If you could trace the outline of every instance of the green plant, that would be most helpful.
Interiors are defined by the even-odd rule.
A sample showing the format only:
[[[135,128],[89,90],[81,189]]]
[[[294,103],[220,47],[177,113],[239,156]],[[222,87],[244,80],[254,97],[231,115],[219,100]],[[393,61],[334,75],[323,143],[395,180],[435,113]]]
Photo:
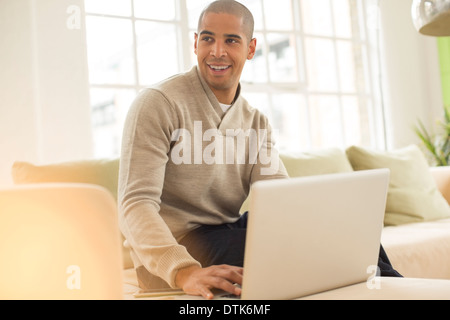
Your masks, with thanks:
[[[450,163],[450,113],[448,108],[444,108],[444,122],[440,121],[438,124],[440,129],[438,133],[431,135],[420,120],[418,126],[414,129],[424,146],[428,151],[432,157],[433,161],[436,166],[448,166]]]

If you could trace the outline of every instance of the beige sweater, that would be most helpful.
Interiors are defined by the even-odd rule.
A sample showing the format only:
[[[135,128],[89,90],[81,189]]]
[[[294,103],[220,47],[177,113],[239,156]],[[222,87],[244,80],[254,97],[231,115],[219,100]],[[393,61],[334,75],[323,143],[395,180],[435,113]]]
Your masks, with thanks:
[[[238,91],[234,105],[224,114],[217,99],[194,67],[191,71],[173,77],[141,92],[131,107],[125,124],[119,176],[119,211],[120,227],[131,249],[132,258],[136,268],[143,265],[150,272],[162,278],[175,288],[175,275],[179,269],[198,264],[178,242],[186,233],[204,224],[214,225],[234,222],[240,218],[239,211],[242,204],[247,197],[252,183],[264,179],[287,178],[286,170],[272,147],[271,133],[267,118],[256,109],[251,108]]]

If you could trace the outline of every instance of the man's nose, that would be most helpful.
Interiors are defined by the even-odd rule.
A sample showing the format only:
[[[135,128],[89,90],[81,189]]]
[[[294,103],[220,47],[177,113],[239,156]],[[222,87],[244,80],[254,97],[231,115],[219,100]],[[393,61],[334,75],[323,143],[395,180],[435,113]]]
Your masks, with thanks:
[[[213,46],[211,49],[211,55],[217,58],[220,58],[226,56],[227,54],[224,44],[218,41],[213,45]]]

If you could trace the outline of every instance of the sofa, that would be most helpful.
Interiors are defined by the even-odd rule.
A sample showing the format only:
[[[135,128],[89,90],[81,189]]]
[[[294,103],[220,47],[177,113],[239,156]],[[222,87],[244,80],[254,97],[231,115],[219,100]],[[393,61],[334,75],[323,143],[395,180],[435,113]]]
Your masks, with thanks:
[[[450,167],[430,167],[424,154],[419,147],[413,145],[404,148],[388,152],[368,149],[354,146],[349,148],[344,152],[338,149],[330,149],[296,155],[283,155],[282,157],[290,176],[303,176],[315,174],[326,174],[359,170],[367,170],[381,168],[389,168],[391,172],[381,243],[385,249],[392,264],[404,277],[415,278],[450,279],[450,216],[449,212],[450,194]]]
[[[394,267],[405,277],[419,279],[450,279],[450,167],[430,167],[424,154],[419,147],[413,145],[393,151],[383,151],[353,146],[345,150],[334,148],[315,150],[298,154],[282,154],[281,158],[290,176],[295,177],[356,171],[380,168],[390,168],[391,174],[385,217],[381,241]],[[18,161],[12,166],[12,176],[16,185],[32,184],[37,185],[49,183],[88,184],[101,186],[117,201],[117,181],[119,165],[119,159],[100,159],[41,165]],[[122,246],[123,268],[123,288],[125,297],[131,297],[133,293],[139,290],[128,247]],[[246,210],[246,203],[243,204],[242,211]]]

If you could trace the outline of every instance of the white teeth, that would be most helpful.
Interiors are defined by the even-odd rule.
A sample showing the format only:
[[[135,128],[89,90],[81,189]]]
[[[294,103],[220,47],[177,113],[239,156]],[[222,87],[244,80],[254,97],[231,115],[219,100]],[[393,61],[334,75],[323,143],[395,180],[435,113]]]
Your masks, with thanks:
[[[210,65],[211,68],[215,70],[224,70],[229,68],[229,66],[214,66]]]

